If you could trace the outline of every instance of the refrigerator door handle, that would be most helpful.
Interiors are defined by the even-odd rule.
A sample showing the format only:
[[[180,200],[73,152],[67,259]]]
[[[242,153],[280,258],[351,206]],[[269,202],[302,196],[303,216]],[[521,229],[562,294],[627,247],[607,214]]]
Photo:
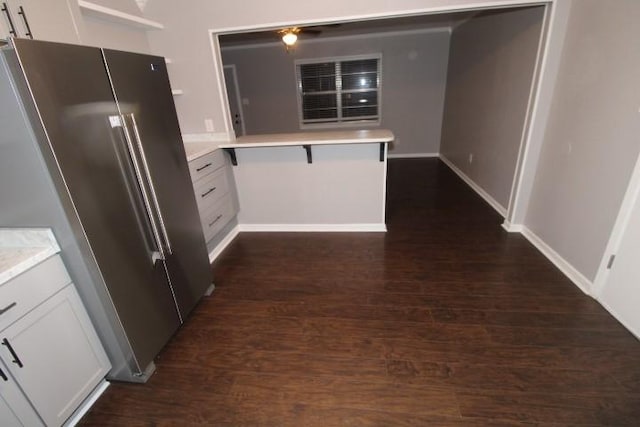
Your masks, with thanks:
[[[127,151],[133,165],[133,166],[140,190],[141,190],[143,202],[145,206],[151,227],[156,246],[158,250],[151,253],[151,257],[153,265],[158,260],[165,260],[166,258],[159,231],[153,212],[152,207],[146,186],[144,185],[142,171],[137,156],[136,157],[134,146],[129,127],[128,127],[124,116],[110,116],[111,126],[120,126],[122,127],[127,147]]]
[[[134,113],[129,113],[131,120],[134,134],[137,144],[139,153],[142,160],[143,169],[145,173],[147,182],[151,191],[150,190],[151,196],[157,217],[159,221],[160,229],[164,238],[165,248],[168,253],[172,254],[171,244],[162,214],[156,193],[148,164],[142,143],[142,140],[140,136],[139,130]]]

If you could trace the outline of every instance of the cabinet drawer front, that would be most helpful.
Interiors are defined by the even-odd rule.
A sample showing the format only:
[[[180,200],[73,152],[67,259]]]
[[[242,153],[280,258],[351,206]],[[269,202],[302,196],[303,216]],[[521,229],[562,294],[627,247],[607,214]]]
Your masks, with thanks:
[[[213,238],[232,218],[234,213],[233,210],[233,206],[229,195],[224,195],[213,208],[202,215],[202,223],[205,239],[207,242]]]
[[[195,194],[199,210],[202,214],[207,211],[228,192],[228,185],[226,172],[226,168],[222,167],[213,173],[199,180],[194,185]]]
[[[12,279],[0,287],[0,311],[5,310],[0,316],[0,330],[4,329],[11,324],[71,282],[70,278],[59,255],[55,255]]]
[[[199,179],[213,172],[217,169],[224,165],[224,159],[225,161],[223,150],[219,149],[197,158],[189,162],[189,168],[192,181],[195,182]]]

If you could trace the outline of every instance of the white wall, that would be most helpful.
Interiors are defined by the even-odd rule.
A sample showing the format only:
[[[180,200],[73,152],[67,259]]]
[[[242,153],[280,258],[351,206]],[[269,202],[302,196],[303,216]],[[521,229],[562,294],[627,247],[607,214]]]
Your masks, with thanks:
[[[589,280],[594,278],[640,149],[640,85],[637,80],[640,75],[640,3],[635,0],[621,0],[613,2],[594,0],[581,0],[573,2],[550,114],[525,222],[526,226]]]
[[[125,24],[115,22],[107,18],[103,19],[92,15],[81,14],[83,26],[82,44],[141,53],[151,53],[147,31],[141,28],[129,26]],[[92,2],[118,11],[137,16],[142,16],[142,13],[133,0],[92,0]]]
[[[242,107],[247,134],[300,132],[294,60],[302,59],[335,57],[364,54],[382,54],[381,113],[381,127],[392,130],[396,138],[390,154],[412,154],[439,153],[439,148],[449,46],[449,28],[440,28],[420,32],[396,33],[375,33],[356,37],[319,39],[306,42],[302,41],[288,54],[281,43],[263,45],[259,47],[222,49],[223,64],[236,64],[241,97],[250,102]],[[364,126],[357,123],[351,126],[360,127]]]
[[[85,16],[84,20],[85,36],[83,40],[83,44],[87,45],[141,53],[151,53],[151,51],[146,31],[139,29],[128,27],[124,25],[91,17]]]
[[[155,53],[174,59],[170,72],[173,85],[185,90],[185,94],[175,101],[183,133],[201,133],[205,131],[204,118],[211,118],[214,122],[214,132],[228,132],[229,126],[222,103],[224,92],[220,86],[212,58],[209,30],[228,30],[253,26],[270,27],[281,27],[287,24],[295,24],[357,20],[365,16],[369,17],[396,16],[446,10],[459,10],[490,5],[531,4],[540,2],[513,0],[396,0],[392,2],[385,0],[327,0],[320,2],[301,2],[248,0],[241,2],[215,2],[204,0],[191,0],[187,6],[170,0],[154,0],[149,2],[145,11],[146,17],[164,23],[166,31],[149,33],[151,47]]]
[[[441,153],[445,157],[487,193],[506,211],[508,203],[522,137],[533,80],[544,13],[544,6],[485,12],[475,16],[456,28],[452,35],[442,136]]]

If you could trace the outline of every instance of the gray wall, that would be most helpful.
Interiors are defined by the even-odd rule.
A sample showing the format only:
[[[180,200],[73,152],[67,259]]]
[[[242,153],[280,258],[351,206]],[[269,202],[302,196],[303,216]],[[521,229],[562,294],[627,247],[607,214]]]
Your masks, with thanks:
[[[449,44],[449,30],[444,28],[429,32],[391,35],[382,33],[368,35],[364,38],[317,39],[307,43],[301,41],[291,53],[287,54],[282,44],[268,44],[261,47],[222,49],[222,57],[225,65],[236,64],[241,97],[249,100],[249,105],[244,105],[243,110],[247,134],[294,132],[300,131],[294,61],[298,59],[319,58],[382,53],[382,92],[381,127],[392,130],[397,138],[390,154],[438,153],[439,149]],[[354,127],[364,127],[361,123]]]
[[[106,18],[102,19],[96,17],[83,14],[83,28],[82,43],[81,44],[142,53],[151,53],[147,32],[143,29],[130,26],[115,22]],[[136,4],[134,0],[92,0],[92,2],[128,14],[142,17],[142,13]]]
[[[638,111],[640,96],[640,42],[640,2],[633,0],[606,2],[595,0],[573,1],[557,83],[533,189],[524,224],[590,280],[594,278],[610,234],[640,148],[640,123]]]
[[[146,31],[145,30],[133,28],[106,20],[85,16],[84,21],[85,35],[83,41],[85,45],[95,46],[141,53],[151,53]]]
[[[513,4],[514,0],[374,0],[360,1],[326,0],[315,2],[293,2],[282,0],[251,0],[225,2],[206,0],[191,0],[177,7],[175,0],[150,0],[145,10],[145,17],[164,23],[166,30],[149,32],[150,45],[155,53],[172,58],[174,62],[169,70],[173,85],[184,90],[184,95],[175,99],[181,127],[184,133],[201,133],[206,132],[204,118],[211,118],[214,123],[214,132],[225,132],[228,120],[223,112],[223,101],[226,96],[218,81],[218,74],[212,57],[209,30],[240,29],[250,26],[260,26],[274,28],[282,27],[286,24],[297,25],[305,23],[347,21],[359,16],[377,17],[466,8],[492,4]]]
[[[506,209],[508,203],[525,120],[540,36],[544,7],[516,9],[495,12],[486,12],[472,18],[456,28],[452,35],[442,134],[441,153]],[[468,160],[472,153],[473,161]]]

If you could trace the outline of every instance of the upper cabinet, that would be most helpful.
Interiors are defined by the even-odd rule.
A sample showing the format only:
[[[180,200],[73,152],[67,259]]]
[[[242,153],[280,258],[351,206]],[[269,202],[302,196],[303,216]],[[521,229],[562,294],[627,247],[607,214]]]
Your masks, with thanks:
[[[79,33],[80,33],[79,10],[77,2],[73,0],[3,0],[0,4],[2,12],[0,30],[0,37],[18,37],[78,44],[80,40]]]

